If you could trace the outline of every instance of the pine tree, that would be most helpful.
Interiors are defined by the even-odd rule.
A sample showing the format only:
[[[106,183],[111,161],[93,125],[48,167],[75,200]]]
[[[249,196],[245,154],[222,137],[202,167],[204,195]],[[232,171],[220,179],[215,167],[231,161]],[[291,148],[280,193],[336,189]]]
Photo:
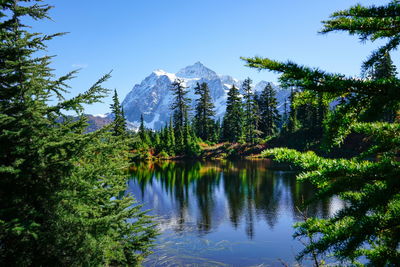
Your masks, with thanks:
[[[238,89],[233,85],[229,91],[228,94],[226,108],[226,112],[223,119],[222,130],[222,140],[232,142],[238,142],[242,139],[243,135],[243,130],[244,118],[242,104],[240,95]]]
[[[277,160],[294,162],[306,171],[299,176],[316,184],[320,189],[318,198],[340,195],[346,202],[346,206],[330,218],[326,219],[310,218],[305,222],[296,224],[296,236],[315,237],[314,242],[308,245],[297,257],[301,259],[310,254],[323,254],[332,253],[345,264],[355,263],[362,257],[372,266],[396,266],[400,261],[399,247],[400,243],[399,225],[400,219],[399,207],[400,183],[399,185],[400,167],[398,156],[400,149],[400,125],[399,120],[393,123],[377,122],[375,114],[383,114],[387,106],[398,107],[400,100],[400,80],[390,75],[380,79],[360,79],[338,74],[327,73],[317,68],[310,68],[298,65],[292,62],[284,63],[264,58],[255,57],[246,59],[248,66],[278,72],[283,74],[279,79],[284,86],[295,86],[307,92],[327,94],[332,100],[345,98],[325,120],[326,129],[325,136],[331,145],[340,145],[349,133],[362,134],[370,139],[372,145],[363,153],[350,159],[329,159],[318,156],[312,152],[302,153],[284,148],[266,151],[265,155],[273,155]],[[363,41],[382,39],[388,42],[376,50],[372,54],[363,64],[363,69],[367,69],[375,65],[387,53],[397,48],[400,43],[400,1],[392,0],[387,5],[366,7],[359,5],[334,13],[329,20],[324,22],[323,34],[333,31],[346,31],[353,35],[359,35]]]
[[[211,98],[209,89],[207,83],[204,82],[200,84],[198,82],[195,88],[195,92],[199,97],[196,102],[197,102],[195,110],[194,122],[195,131],[197,136],[206,141],[211,141],[214,136],[214,122],[213,118],[215,115],[214,109],[214,105]]]
[[[244,119],[245,125],[244,127],[246,142],[255,143],[255,138],[257,137],[258,123],[258,108],[257,103],[256,103],[254,94],[252,91],[251,85],[252,81],[250,78],[246,78],[242,86],[244,93],[243,97],[244,101]]]
[[[87,91],[71,99],[64,99],[68,81],[76,72],[54,79],[50,65],[51,56],[42,56],[45,42],[62,34],[46,35],[28,32],[29,27],[21,23],[22,17],[37,20],[47,18],[50,6],[32,1],[5,0],[0,3],[0,81],[0,256],[0,266],[30,266],[131,265],[138,264],[144,255],[148,254],[155,232],[150,220],[128,195],[117,198],[126,187],[127,150],[121,137],[113,136],[108,128],[92,133],[84,133],[87,126],[83,105],[97,102],[109,92],[100,85],[110,76],[106,74]],[[62,112],[76,113],[75,118]]]
[[[259,105],[260,119],[259,128],[263,133],[265,137],[274,135],[278,133],[278,128],[280,121],[280,116],[279,112],[277,108],[278,103],[276,97],[276,91],[272,87],[270,83],[268,83],[262,92],[260,97],[258,101]]]
[[[124,115],[124,113],[119,101],[118,95],[116,90],[114,90],[113,102],[110,107],[111,109],[112,114],[114,115],[113,134],[117,136],[126,135],[126,121]]]
[[[187,93],[186,89],[183,84],[183,80],[178,79],[173,82],[171,90],[173,91],[174,101],[171,106],[173,113],[173,124],[175,135],[175,143],[177,147],[177,151],[183,152],[185,148],[185,125],[187,122],[187,116],[189,108],[190,99],[186,97]]]

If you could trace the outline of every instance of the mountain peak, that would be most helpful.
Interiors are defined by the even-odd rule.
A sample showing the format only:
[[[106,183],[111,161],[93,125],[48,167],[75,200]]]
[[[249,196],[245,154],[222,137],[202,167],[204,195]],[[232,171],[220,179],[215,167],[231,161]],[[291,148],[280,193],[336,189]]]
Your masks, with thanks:
[[[182,80],[188,92],[188,98],[192,99],[191,106],[193,109],[199,96],[195,94],[195,88],[198,82],[206,82],[210,90],[210,95],[215,106],[215,119],[222,118],[225,112],[226,105],[227,93],[232,86],[240,87],[241,81],[228,75],[218,75],[212,70],[208,68],[198,61],[191,65],[185,67],[175,74],[159,69],[155,70],[140,83],[135,84],[133,88],[125,98],[122,104],[127,121],[132,123],[132,128],[137,128],[140,122],[140,118],[143,113],[145,126],[149,128],[158,130],[167,125],[173,115],[171,108],[171,104],[174,98],[173,92],[171,88],[172,83],[178,78]],[[290,92],[287,90],[282,90],[277,93],[278,102],[283,103]],[[261,91],[265,86],[266,82],[261,82],[256,85],[257,92]],[[284,107],[281,103],[280,110]]]
[[[201,78],[212,79],[219,76],[215,73],[215,72],[205,66],[199,61],[198,61],[191,65],[190,65],[182,69],[178,72],[177,71],[176,76],[184,78]]]

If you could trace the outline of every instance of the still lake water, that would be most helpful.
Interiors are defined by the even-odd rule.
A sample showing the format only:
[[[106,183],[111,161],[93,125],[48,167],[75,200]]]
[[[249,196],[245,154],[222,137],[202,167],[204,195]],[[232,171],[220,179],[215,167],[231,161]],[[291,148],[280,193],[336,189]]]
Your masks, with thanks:
[[[138,163],[132,166],[132,175],[127,192],[133,193],[138,201],[144,203],[144,209],[151,209],[151,214],[157,216],[161,234],[158,238],[154,253],[145,261],[144,266],[282,266],[281,260],[290,265],[295,265],[295,256],[304,246],[292,237],[294,231],[292,225],[303,218],[298,208],[315,194],[315,189],[311,184],[295,181],[296,171],[278,169],[274,164],[267,160],[241,160],[239,161],[169,161]],[[337,197],[308,205],[307,216],[329,217],[343,205]],[[304,261],[305,266],[311,265],[310,262]]]

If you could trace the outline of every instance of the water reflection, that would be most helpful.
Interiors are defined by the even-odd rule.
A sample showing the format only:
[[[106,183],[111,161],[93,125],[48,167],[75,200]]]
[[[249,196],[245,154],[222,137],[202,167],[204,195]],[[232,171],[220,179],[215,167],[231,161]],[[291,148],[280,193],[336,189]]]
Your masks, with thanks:
[[[295,180],[295,172],[274,170],[273,166],[268,160],[259,160],[253,161],[243,160],[241,161],[209,161],[181,162],[169,161],[145,163],[138,163],[132,166],[132,179],[129,185],[129,191],[133,193],[138,200],[145,203],[145,208],[152,209],[152,213],[160,217],[160,228],[164,231],[173,231],[175,237],[181,235],[194,234],[193,238],[199,238],[206,237],[217,243],[222,240],[237,241],[253,241],[261,247],[255,257],[268,255],[272,258],[287,258],[293,259],[294,253],[290,251],[284,252],[273,247],[277,244],[261,245],[266,240],[279,238],[281,247],[298,247],[291,238],[293,231],[291,225],[302,218],[298,209],[306,201],[314,196],[315,188],[307,183],[300,183]],[[340,202],[336,199],[329,199],[308,205],[307,210],[308,216],[328,217],[340,207]],[[217,257],[236,257],[237,253],[231,255],[220,253]],[[246,253],[254,252],[251,246]],[[235,264],[241,261],[231,259]],[[224,258],[220,258],[223,262],[227,262]]]

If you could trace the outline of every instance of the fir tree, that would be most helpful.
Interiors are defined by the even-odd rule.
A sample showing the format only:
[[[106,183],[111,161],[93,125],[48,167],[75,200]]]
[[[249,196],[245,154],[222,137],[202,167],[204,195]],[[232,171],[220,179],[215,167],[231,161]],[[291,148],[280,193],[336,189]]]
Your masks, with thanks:
[[[215,116],[214,105],[211,98],[209,89],[207,83],[201,83],[200,85],[198,82],[195,88],[195,92],[199,97],[196,104],[194,120],[195,131],[197,136],[206,141],[211,141],[214,136],[214,123],[213,116]]]
[[[226,112],[223,119],[222,130],[222,136],[224,141],[234,142],[238,142],[242,139],[243,135],[243,123],[244,125],[243,111],[241,99],[238,89],[233,85],[229,91],[227,99]]]
[[[114,90],[113,101],[113,102],[110,107],[111,107],[111,111],[114,116],[113,133],[114,135],[118,136],[122,135],[126,135],[126,121],[124,115],[124,113],[119,101],[118,95],[116,90]]]
[[[194,132],[193,127],[192,127],[188,118],[188,111],[187,109],[185,113],[184,128],[184,151],[186,156],[197,156],[200,151],[200,148],[197,142]]]
[[[246,141],[252,143],[254,143],[257,135],[258,125],[258,108],[257,103],[256,103],[254,94],[252,91],[251,85],[252,81],[250,78],[247,78],[243,83],[242,87],[244,92],[243,99],[244,97],[244,120],[245,124],[244,128]]]
[[[55,80],[50,65],[51,56],[40,56],[46,46],[45,42],[61,34],[47,35],[27,32],[29,27],[22,24],[20,19],[27,17],[36,20],[47,18],[50,6],[32,1],[5,0],[0,3],[0,81],[0,256],[0,266],[63,266],[136,265],[148,252],[155,232],[150,220],[128,195],[117,198],[126,187],[127,150],[122,137],[112,135],[109,129],[84,134],[87,124],[83,111],[83,105],[97,102],[109,92],[100,85],[110,76],[106,74],[88,90],[71,99],[64,99],[68,80],[74,76],[74,71]],[[74,118],[62,112],[76,113]]]
[[[171,106],[173,113],[173,124],[175,135],[175,142],[178,151],[183,152],[185,147],[185,125],[187,122],[187,117],[189,106],[190,99],[186,97],[187,93],[186,89],[183,84],[183,80],[178,79],[173,82],[171,90],[173,91],[174,101]]]
[[[142,113],[140,119],[140,124],[138,133],[140,138],[143,145],[147,146],[151,144],[151,140],[149,134],[149,133],[144,124],[144,120],[143,115]]]
[[[399,224],[400,188],[399,184],[400,164],[397,157],[400,150],[400,122],[388,123],[376,122],[374,114],[383,114],[386,106],[397,107],[400,102],[400,81],[395,77],[387,77],[379,79],[359,79],[338,74],[327,73],[317,68],[310,68],[298,65],[292,62],[284,63],[264,58],[255,57],[246,59],[248,66],[282,73],[280,80],[283,85],[299,87],[303,90],[316,93],[325,93],[333,100],[346,96],[346,101],[340,103],[324,122],[327,130],[325,134],[331,145],[340,145],[348,134],[352,132],[366,136],[372,141],[372,146],[361,154],[350,159],[329,159],[317,156],[314,152],[302,153],[287,149],[278,149],[266,151],[266,155],[273,155],[280,161],[292,161],[307,171],[301,174],[300,178],[310,180],[320,188],[318,198],[339,195],[346,201],[346,206],[330,218],[326,219],[311,218],[304,222],[296,225],[296,236],[315,236],[314,242],[310,244],[297,256],[301,260],[305,255],[317,253],[321,255],[332,253],[344,263],[354,263],[362,257],[368,261],[371,266],[396,266],[400,261],[399,247],[400,243]],[[375,51],[363,64],[364,70],[373,66],[387,53],[397,48],[400,43],[400,3],[396,0],[386,5],[366,7],[359,5],[334,13],[329,20],[324,22],[324,33],[335,31],[346,31],[360,36],[363,41],[370,40],[385,39],[387,43]],[[372,161],[367,158],[377,159]]]
[[[215,129],[211,132],[213,132],[213,136],[212,141],[214,142],[218,142],[220,140],[221,136],[221,126],[220,119],[219,119],[215,121],[214,120],[214,124],[213,127]]]
[[[279,112],[277,108],[278,103],[276,97],[276,91],[272,87],[270,83],[268,83],[262,92],[260,97],[258,101],[259,103],[260,121],[259,125],[259,129],[263,132],[264,136],[272,136],[277,134],[280,121],[280,116]]]

